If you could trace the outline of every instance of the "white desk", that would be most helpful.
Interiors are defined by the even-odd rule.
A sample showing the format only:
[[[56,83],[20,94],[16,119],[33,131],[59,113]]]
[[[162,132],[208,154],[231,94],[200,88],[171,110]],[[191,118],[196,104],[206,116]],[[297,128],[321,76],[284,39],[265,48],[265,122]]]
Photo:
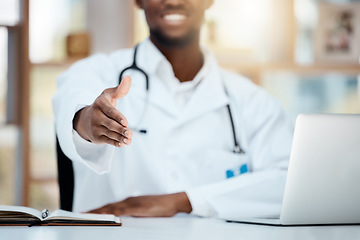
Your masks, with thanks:
[[[44,239],[49,240],[70,240],[74,239],[95,240],[116,239],[123,240],[128,239],[135,240],[139,239],[144,240],[158,240],[187,239],[206,240],[215,239],[219,240],[224,239],[249,239],[253,240],[262,239],[272,239],[276,240],[287,239],[297,239],[301,240],[316,239],[324,239],[328,240],[337,239],[345,239],[349,240],[354,239],[360,240],[360,226],[333,226],[311,227],[275,227],[245,224],[229,223],[220,220],[181,216],[173,218],[134,218],[122,217],[123,227],[87,227],[37,226],[29,228],[20,226],[8,227],[0,227],[0,240],[40,240]]]

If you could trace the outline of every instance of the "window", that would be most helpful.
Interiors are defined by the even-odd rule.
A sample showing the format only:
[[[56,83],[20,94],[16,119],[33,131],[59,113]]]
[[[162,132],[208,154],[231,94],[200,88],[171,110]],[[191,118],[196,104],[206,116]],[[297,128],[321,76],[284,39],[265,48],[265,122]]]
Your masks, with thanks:
[[[0,204],[14,204],[15,192],[14,178],[15,160],[15,149],[17,137],[17,128],[14,126],[6,125],[6,107],[7,73],[7,29],[4,27],[0,27]]]
[[[19,6],[19,0],[1,0],[0,3],[0,25],[7,26],[12,26],[16,25],[19,21],[20,20],[19,11],[20,4]]]
[[[303,113],[360,113],[360,106],[359,102],[360,98],[360,84],[356,75],[335,73],[313,74],[309,75],[304,73],[296,73],[289,71],[276,71],[265,74],[262,84],[270,93],[278,97],[290,112],[294,119],[298,114]]]

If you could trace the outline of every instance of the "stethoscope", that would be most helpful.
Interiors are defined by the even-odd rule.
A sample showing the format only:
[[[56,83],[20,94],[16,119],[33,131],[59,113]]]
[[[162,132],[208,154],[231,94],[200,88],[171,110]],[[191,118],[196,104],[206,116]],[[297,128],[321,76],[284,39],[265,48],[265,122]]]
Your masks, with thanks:
[[[119,84],[120,84],[123,77],[123,74],[128,70],[133,70],[141,72],[145,77],[146,85],[145,84],[147,94],[147,98],[146,102],[145,109],[143,112],[143,117],[140,118],[140,121],[143,119],[147,111],[147,107],[149,103],[148,99],[149,95],[149,77],[145,71],[138,67],[137,63],[136,62],[136,58],[139,44],[134,47],[133,60],[132,64],[128,67],[124,68],[121,72],[119,76]],[[240,146],[240,145],[237,140],[235,128],[233,119],[231,109],[229,104],[227,104],[227,108],[231,125],[234,143],[234,148],[233,152],[236,153],[243,154],[245,153]],[[148,130],[142,129],[131,129],[134,131],[141,132],[139,133],[146,134]],[[225,92],[228,96],[228,94],[225,87]],[[140,122],[137,126],[140,126]]]

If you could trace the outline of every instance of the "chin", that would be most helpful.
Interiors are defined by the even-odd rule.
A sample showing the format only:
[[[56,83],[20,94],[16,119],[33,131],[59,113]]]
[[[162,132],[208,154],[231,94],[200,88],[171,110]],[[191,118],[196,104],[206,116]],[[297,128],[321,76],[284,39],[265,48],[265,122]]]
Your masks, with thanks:
[[[198,37],[197,31],[194,30],[180,36],[173,36],[167,35],[157,30],[150,30],[150,34],[152,39],[162,46],[168,48],[182,48],[192,44],[195,41],[197,41]]]

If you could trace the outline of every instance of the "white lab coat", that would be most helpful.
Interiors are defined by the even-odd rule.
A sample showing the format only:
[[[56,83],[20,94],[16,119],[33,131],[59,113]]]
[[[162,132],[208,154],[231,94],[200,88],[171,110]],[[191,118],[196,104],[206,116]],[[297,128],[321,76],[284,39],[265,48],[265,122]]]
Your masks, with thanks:
[[[185,191],[192,205],[193,213],[201,216],[234,217],[248,217],[278,215],[280,211],[288,163],[293,130],[291,122],[278,101],[246,78],[220,68],[211,54],[205,54],[209,67],[205,77],[196,88],[183,109],[178,108],[171,94],[157,73],[158,62],[165,59],[148,39],[140,44],[137,60],[138,65],[151,76],[147,112],[143,115],[147,100],[144,77],[137,72],[127,72],[132,78],[132,84],[129,94],[124,98],[119,100],[117,107],[127,118],[130,126],[148,130],[146,135],[135,131],[131,145],[121,149],[108,145],[96,145],[84,140],[73,130],[72,121],[75,113],[84,106],[92,104],[95,99],[104,89],[117,86],[120,71],[130,65],[133,59],[133,49],[120,50],[110,55],[99,54],[78,62],[58,78],[58,90],[53,100],[56,130],[62,150],[73,162],[75,173],[74,211],[84,211],[96,208],[109,203],[119,201],[127,197],[149,194],[164,194]],[[246,153],[247,160],[232,152],[234,145],[229,116],[226,106],[229,102],[231,107],[237,135],[241,146]],[[225,171],[242,166],[246,162],[249,172],[227,179]],[[170,64],[165,60],[167,67],[161,69],[171,77],[174,77]],[[228,93],[224,92],[224,84]]]

